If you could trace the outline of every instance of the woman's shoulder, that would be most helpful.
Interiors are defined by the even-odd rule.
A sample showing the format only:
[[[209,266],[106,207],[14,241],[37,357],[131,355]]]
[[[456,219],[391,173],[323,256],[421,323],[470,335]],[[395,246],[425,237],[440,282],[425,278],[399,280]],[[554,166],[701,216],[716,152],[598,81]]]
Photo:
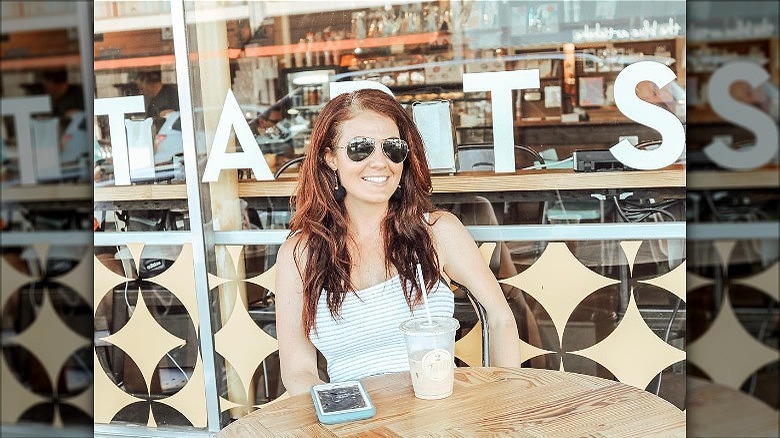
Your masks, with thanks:
[[[431,232],[438,244],[440,252],[452,245],[471,239],[471,236],[457,216],[447,211],[435,211],[430,213],[430,218],[429,222],[431,227]]]
[[[454,229],[459,229],[463,227],[463,225],[459,219],[455,215],[450,212],[442,210],[431,211],[427,216],[428,222],[431,226],[434,232],[444,232],[451,231]]]
[[[304,256],[306,251],[305,238],[301,233],[294,233],[283,242],[280,247],[277,254],[277,261],[288,262],[293,262],[296,258],[301,262],[305,262],[305,258]]]

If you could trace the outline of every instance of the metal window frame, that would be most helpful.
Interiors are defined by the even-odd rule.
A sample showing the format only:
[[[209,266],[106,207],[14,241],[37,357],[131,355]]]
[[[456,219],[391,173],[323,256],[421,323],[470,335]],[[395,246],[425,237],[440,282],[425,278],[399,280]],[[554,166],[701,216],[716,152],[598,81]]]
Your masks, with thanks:
[[[218,432],[221,428],[219,398],[217,384],[216,356],[207,272],[207,254],[206,241],[208,232],[213,232],[203,219],[203,206],[201,202],[201,191],[196,151],[189,58],[189,48],[187,44],[187,33],[183,0],[171,0],[171,15],[175,62],[183,142],[185,177],[191,228],[189,236],[193,249],[193,257],[196,300],[198,309],[200,352],[203,365],[207,419],[207,431]]]

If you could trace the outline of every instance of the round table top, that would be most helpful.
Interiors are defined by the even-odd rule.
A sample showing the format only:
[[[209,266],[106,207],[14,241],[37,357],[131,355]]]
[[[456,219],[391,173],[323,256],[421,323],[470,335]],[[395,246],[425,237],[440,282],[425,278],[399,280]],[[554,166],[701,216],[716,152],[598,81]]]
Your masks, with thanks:
[[[687,376],[687,402],[688,432],[690,437],[720,437],[724,436],[739,437],[777,437],[780,429],[777,411],[758,399],[736,389],[698,378]]]
[[[592,376],[559,371],[526,368],[464,367],[456,369],[453,395],[441,400],[422,400],[414,397],[409,372],[387,374],[364,379],[363,383],[376,407],[376,415],[371,419],[325,426],[318,422],[310,395],[304,394],[281,400],[245,416],[224,428],[217,436],[224,438],[249,437],[327,437],[346,436],[379,437],[436,436],[461,437],[484,436],[511,436],[580,437],[584,434],[615,437],[685,437],[685,414],[670,403],[650,393],[628,385]]]

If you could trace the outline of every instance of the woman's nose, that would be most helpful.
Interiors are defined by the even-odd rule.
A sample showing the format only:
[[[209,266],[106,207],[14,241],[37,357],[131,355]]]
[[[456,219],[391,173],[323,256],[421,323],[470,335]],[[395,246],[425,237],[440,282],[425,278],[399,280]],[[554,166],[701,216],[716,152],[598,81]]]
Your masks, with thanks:
[[[387,159],[388,159],[385,155],[382,150],[382,146],[378,144],[374,149],[368,158],[369,164],[373,167],[387,167]]]

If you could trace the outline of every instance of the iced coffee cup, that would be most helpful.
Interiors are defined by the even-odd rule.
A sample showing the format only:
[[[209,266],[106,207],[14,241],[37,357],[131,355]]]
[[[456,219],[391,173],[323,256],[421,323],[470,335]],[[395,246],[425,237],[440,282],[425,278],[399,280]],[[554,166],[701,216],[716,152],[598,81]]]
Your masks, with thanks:
[[[452,394],[454,371],[454,353],[455,333],[459,326],[458,320],[450,317],[432,317],[430,321],[427,317],[418,317],[404,321],[400,326],[400,330],[404,333],[409,357],[411,377],[415,396],[421,399],[439,399],[447,397]]]

